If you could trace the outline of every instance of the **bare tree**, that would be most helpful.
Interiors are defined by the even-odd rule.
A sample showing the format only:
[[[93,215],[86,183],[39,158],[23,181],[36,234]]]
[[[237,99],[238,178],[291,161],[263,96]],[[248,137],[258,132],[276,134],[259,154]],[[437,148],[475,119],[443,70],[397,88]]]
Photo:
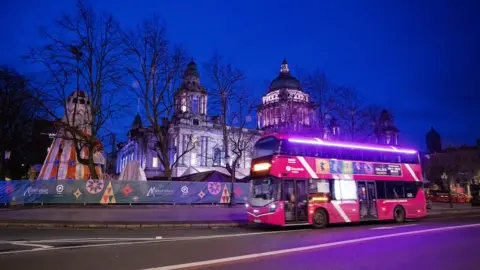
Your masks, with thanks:
[[[365,113],[363,105],[363,100],[359,97],[357,92],[353,88],[346,87],[339,89],[339,112],[338,114],[341,121],[341,125],[343,126],[344,134],[346,134],[346,139],[352,141],[360,141],[364,139],[366,127],[366,120]]]
[[[381,106],[375,104],[371,104],[364,110],[365,116],[365,121],[366,128],[365,130],[366,140],[371,141],[376,141],[377,137],[377,132],[379,121],[380,115],[382,111],[383,110]]]
[[[303,84],[307,92],[310,93],[317,108],[317,120],[319,126],[323,132],[328,125],[328,120],[332,118],[334,114],[338,112],[338,101],[335,95],[336,90],[334,86],[327,80],[326,75],[322,72],[317,70],[306,76],[304,80]]]
[[[219,117],[219,121],[222,131],[222,137],[224,157],[224,163],[228,172],[232,175],[232,181],[235,177],[231,164],[230,149],[230,141],[231,131],[230,127],[235,117],[231,117],[232,106],[235,99],[238,95],[237,90],[238,84],[245,79],[243,72],[233,67],[232,65],[223,63],[222,58],[218,53],[214,53],[209,62],[204,66],[212,85],[210,93],[212,98],[210,104],[218,108]]]
[[[33,121],[35,117],[39,116],[41,112],[41,108],[37,105],[35,93],[29,86],[27,79],[16,71],[3,66],[0,70],[0,162],[0,179],[4,179],[9,168],[9,177],[19,177],[12,172],[12,162],[6,166],[6,151],[10,152],[9,160],[14,160],[28,155],[26,148],[30,138]]]
[[[170,180],[172,179],[173,169],[185,154],[196,148],[192,136],[184,143],[181,154],[178,150],[176,134],[172,129],[172,119],[175,109],[174,97],[176,88],[180,84],[186,61],[185,53],[180,47],[171,45],[166,36],[166,28],[155,15],[152,19],[143,22],[136,31],[128,31],[123,34],[123,40],[126,47],[127,58],[130,60],[125,67],[131,81],[130,88],[140,99],[149,124],[152,130],[154,144],[149,147],[155,151],[164,170],[165,176]]]
[[[248,126],[251,121],[256,108],[255,103],[248,89],[240,89],[239,85],[245,78],[243,74],[240,70],[234,68],[229,64],[222,64],[222,58],[217,54],[215,54],[206,66],[207,73],[212,82],[212,89],[211,94],[214,106],[218,106],[219,110],[219,125],[222,132],[222,138],[224,157],[224,161],[220,164],[224,164],[231,177],[231,205],[234,205],[234,184],[236,180],[237,169],[242,159],[252,154],[253,149],[253,145],[258,138],[259,134],[257,130],[249,130]]]
[[[296,99],[293,95],[290,97],[288,93],[284,92],[284,96],[281,99],[283,103],[278,109],[279,111],[275,113],[276,117],[274,120],[281,124],[280,127],[284,132],[291,133],[300,133],[306,130],[310,130],[311,127],[316,125],[318,123],[311,123],[309,122],[311,118],[308,114],[309,114],[309,110],[304,107],[304,101]]]
[[[248,127],[252,120],[252,116],[255,112],[256,107],[255,103],[247,89],[237,91],[233,98],[233,102],[237,105],[235,109],[232,110],[230,116],[232,120],[232,126],[230,127],[229,142],[233,156],[231,160],[232,165],[231,168],[232,182],[235,181],[236,170],[243,157],[251,155],[253,151],[253,145],[258,138],[259,134],[257,130],[249,130]]]
[[[106,124],[115,117],[124,106],[121,100],[119,84],[123,74],[121,69],[122,51],[118,24],[111,15],[105,14],[99,15],[92,8],[85,5],[82,1],[78,1],[75,12],[71,14],[64,13],[55,23],[55,28],[50,31],[46,30],[41,31],[46,42],[43,47],[32,49],[27,58],[37,64],[41,64],[45,69],[43,84],[39,88],[46,104],[45,108],[51,117],[55,119],[60,130],[58,135],[72,141],[77,154],[77,160],[82,164],[88,166],[91,178],[98,178],[95,168],[99,161],[95,155],[101,148],[101,136]],[[58,108],[63,108],[65,112],[72,116],[60,118]],[[83,148],[88,149],[88,155],[84,156],[80,153]],[[70,99],[76,105],[72,106],[66,101]],[[86,103],[80,106],[80,98]]]

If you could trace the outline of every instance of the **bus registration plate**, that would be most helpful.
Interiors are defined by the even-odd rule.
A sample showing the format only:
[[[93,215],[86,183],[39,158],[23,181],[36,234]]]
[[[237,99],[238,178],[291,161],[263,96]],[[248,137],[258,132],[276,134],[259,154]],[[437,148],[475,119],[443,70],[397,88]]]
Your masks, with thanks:
[[[256,223],[261,223],[261,220],[257,219],[252,220]]]

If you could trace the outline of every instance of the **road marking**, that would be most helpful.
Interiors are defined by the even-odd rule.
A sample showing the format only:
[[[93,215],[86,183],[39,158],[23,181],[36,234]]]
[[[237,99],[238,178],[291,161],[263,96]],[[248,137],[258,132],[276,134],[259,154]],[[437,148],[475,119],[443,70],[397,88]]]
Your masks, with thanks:
[[[56,243],[75,242],[105,242],[126,241],[147,241],[156,239],[154,238],[74,238],[72,239],[56,239],[36,240],[23,241],[21,242],[32,243]]]
[[[312,250],[358,243],[375,240],[391,238],[395,237],[422,234],[431,232],[435,232],[458,229],[476,227],[480,227],[480,222],[475,224],[472,224],[429,229],[412,231],[392,234],[361,238],[314,245],[302,247],[279,250],[254,254],[245,255],[211,260],[188,263],[145,269],[146,270],[170,270],[190,268],[197,267],[201,267],[231,262],[238,261],[262,258],[284,254],[293,253]]]
[[[6,241],[4,242],[10,244],[14,245],[25,246],[34,247],[42,249],[45,249],[52,248],[52,246],[38,244],[26,243],[22,241],[23,242],[11,241]]]
[[[447,217],[431,218],[425,219],[426,221],[431,220],[445,220],[450,219],[467,218],[480,217],[480,215],[465,215],[467,216],[455,217]]]
[[[402,225],[392,226],[380,227],[372,228],[369,230],[382,230],[393,229],[406,227],[415,226],[418,224],[409,224],[407,225]]]
[[[278,231],[263,232],[249,233],[233,234],[215,235],[204,236],[188,237],[178,237],[158,239],[148,238],[149,240],[142,241],[126,242],[103,243],[101,244],[93,244],[78,246],[57,247],[53,247],[41,249],[23,250],[12,251],[0,252],[0,255],[12,254],[29,252],[46,251],[56,250],[71,249],[75,249],[96,247],[115,246],[140,244],[159,243],[167,242],[184,241],[211,239],[226,238],[248,236],[274,234],[294,232],[305,231],[310,231],[313,229],[302,229],[300,230]]]

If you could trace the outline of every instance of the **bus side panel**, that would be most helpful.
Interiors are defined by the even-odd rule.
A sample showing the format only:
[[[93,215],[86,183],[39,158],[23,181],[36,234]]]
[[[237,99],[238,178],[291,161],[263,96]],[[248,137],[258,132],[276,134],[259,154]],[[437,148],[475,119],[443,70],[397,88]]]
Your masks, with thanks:
[[[402,205],[402,206],[408,201],[405,199],[378,199],[377,201],[378,217],[379,220],[393,220],[394,218],[394,208],[398,205]]]
[[[420,218],[426,216],[426,204],[425,200],[424,195],[420,195],[420,191],[416,198],[410,199],[391,199],[379,200],[377,201],[378,213],[379,220],[394,220],[394,210],[397,205],[402,206],[405,210],[406,214],[406,218]]]
[[[419,189],[415,198],[413,199],[409,199],[407,203],[407,206],[405,206],[406,210],[406,217],[409,218],[418,218],[425,217],[427,214],[426,203],[426,199],[424,189]]]
[[[319,204],[315,207],[321,207],[325,208],[328,214],[329,218],[329,223],[340,223],[357,222],[359,221],[358,206],[358,201],[334,201],[334,202]],[[309,222],[312,223],[312,219],[310,218]]]

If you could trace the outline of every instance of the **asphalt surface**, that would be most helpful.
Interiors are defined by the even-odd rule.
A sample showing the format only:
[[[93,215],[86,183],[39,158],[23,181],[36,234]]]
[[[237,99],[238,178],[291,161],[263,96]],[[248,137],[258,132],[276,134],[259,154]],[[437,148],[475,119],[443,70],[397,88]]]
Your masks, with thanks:
[[[96,207],[74,208],[51,207],[41,208],[22,208],[14,210],[5,210],[0,212],[0,222],[53,222],[76,223],[101,223],[105,224],[114,223],[164,223],[168,222],[177,223],[227,222],[247,222],[247,214],[244,205],[238,205],[232,208],[224,206],[195,206],[179,205],[170,207],[162,206],[147,206],[131,207],[127,206],[119,207]]]
[[[67,229],[0,229],[0,264],[2,269],[147,269],[184,269],[188,267],[196,269],[384,269],[450,269],[454,270],[469,269],[478,269],[478,248],[480,240],[480,213],[470,213],[445,216],[437,216],[399,225],[392,223],[376,223],[336,226],[321,230],[314,230],[304,227],[283,229],[261,228],[231,228],[172,230],[150,229],[133,230]]]

